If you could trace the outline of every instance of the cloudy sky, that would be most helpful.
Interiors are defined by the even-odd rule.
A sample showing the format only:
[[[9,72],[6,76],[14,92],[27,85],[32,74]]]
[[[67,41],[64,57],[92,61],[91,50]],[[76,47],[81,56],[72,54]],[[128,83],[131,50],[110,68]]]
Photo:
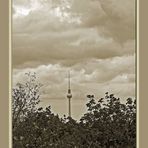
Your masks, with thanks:
[[[70,69],[71,73],[71,86],[73,95],[72,102],[72,117],[78,120],[86,110],[85,103],[87,102],[86,95],[89,94],[93,94],[99,98],[104,96],[105,92],[113,93],[124,100],[128,97],[135,97],[135,16],[135,0],[22,0],[13,0],[13,31],[12,35],[13,39],[13,47],[12,56],[13,64],[13,85],[26,79],[24,74],[27,72],[36,72],[39,82],[43,84],[41,99],[41,105],[46,106],[50,104],[54,113],[58,113],[60,115],[67,114],[68,109],[67,106],[68,101],[66,97],[67,89],[67,74]]]

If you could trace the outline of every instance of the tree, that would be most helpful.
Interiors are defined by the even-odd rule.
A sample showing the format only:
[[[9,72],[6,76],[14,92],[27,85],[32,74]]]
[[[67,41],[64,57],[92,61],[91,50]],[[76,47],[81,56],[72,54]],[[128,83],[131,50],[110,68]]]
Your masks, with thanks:
[[[88,109],[86,113],[81,117],[80,121],[77,121],[69,117],[64,116],[63,119],[51,112],[51,107],[49,106],[45,109],[41,107],[37,109],[37,104],[39,103],[40,89],[40,84],[36,80],[35,74],[28,73],[26,83],[22,84],[19,83],[13,90],[12,96],[13,100],[13,147],[16,148],[80,148],[136,148],[136,100],[129,98],[127,99],[126,103],[121,103],[120,98],[116,98],[113,94],[106,93],[105,97],[98,99],[93,95],[88,95],[87,97],[89,100],[86,105]]]
[[[39,102],[39,99],[40,95],[39,90],[41,86],[37,81],[36,78],[36,74],[26,73],[26,75],[27,79],[25,83],[18,83],[14,89],[13,87],[12,94],[12,117],[13,133],[15,132],[17,127],[21,121],[23,121],[25,117],[27,117],[28,114],[32,112],[35,112],[36,108],[36,106]],[[14,136],[13,138],[15,138]]]
[[[105,147],[109,148],[111,147],[115,148],[126,147],[135,148],[136,146],[136,100],[134,101],[130,98],[127,99],[126,104],[121,103],[119,98],[114,97],[114,95],[107,92],[104,98],[99,99],[97,103],[96,100],[93,95],[90,95],[86,96],[90,99],[89,103],[86,104],[88,108],[88,112],[80,119],[82,125],[83,123],[91,132],[89,133],[90,141],[94,144],[100,145],[102,147],[106,146]]]

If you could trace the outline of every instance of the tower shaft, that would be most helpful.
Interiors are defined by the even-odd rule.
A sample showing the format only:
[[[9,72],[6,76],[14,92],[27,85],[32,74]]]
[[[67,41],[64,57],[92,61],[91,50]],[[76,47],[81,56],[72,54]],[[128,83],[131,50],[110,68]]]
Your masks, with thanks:
[[[70,118],[71,116],[71,98],[67,99],[69,100],[69,112],[68,113]]]

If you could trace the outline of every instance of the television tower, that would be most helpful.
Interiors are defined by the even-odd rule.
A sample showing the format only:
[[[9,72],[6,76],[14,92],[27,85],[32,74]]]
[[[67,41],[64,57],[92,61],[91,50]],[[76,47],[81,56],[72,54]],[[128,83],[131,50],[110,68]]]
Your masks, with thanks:
[[[67,96],[68,100],[68,106],[69,104],[68,109],[68,114],[70,118],[71,116],[71,101],[72,95],[70,85],[70,72],[69,70],[68,77],[68,92]]]

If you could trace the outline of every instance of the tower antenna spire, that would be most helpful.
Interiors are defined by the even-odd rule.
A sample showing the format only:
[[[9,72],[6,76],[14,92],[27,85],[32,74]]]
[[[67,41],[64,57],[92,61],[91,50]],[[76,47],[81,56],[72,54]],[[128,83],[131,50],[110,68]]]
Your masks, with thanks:
[[[70,89],[70,70],[68,73],[69,84],[68,88]]]

